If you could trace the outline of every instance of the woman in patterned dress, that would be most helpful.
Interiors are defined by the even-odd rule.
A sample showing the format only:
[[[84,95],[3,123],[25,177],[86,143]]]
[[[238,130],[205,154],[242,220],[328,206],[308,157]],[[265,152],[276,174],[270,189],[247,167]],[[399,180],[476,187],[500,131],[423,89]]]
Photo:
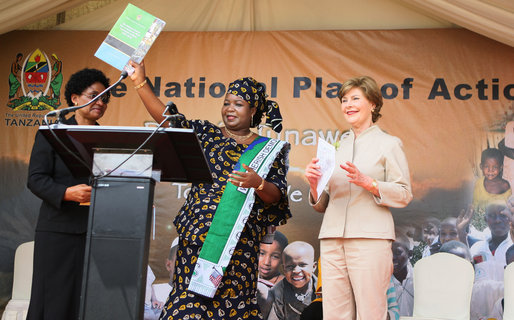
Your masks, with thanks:
[[[212,173],[213,183],[193,183],[185,203],[174,220],[180,240],[175,268],[174,287],[167,300],[160,319],[262,319],[256,297],[259,244],[268,227],[283,224],[291,216],[288,203],[286,177],[288,166],[288,154],[290,146],[286,143],[277,155],[267,175],[261,178],[255,171],[243,164],[246,173],[238,171],[236,165],[244,151],[256,140],[260,137],[249,129],[260,124],[262,116],[266,114],[267,123],[278,133],[281,129],[281,119],[277,104],[271,101],[267,101],[264,87],[252,78],[244,78],[235,81],[229,86],[221,112],[225,127],[219,127],[207,121],[195,120],[182,120],[180,126],[194,129],[200,141]],[[245,188],[254,188],[256,196],[255,201],[221,281],[213,297],[209,298],[188,290],[195,266],[206,238],[221,198],[229,182],[235,186]],[[154,119],[159,122],[163,120],[164,105],[155,95],[146,82],[144,64],[130,63],[136,69],[131,78],[140,97],[145,106]]]

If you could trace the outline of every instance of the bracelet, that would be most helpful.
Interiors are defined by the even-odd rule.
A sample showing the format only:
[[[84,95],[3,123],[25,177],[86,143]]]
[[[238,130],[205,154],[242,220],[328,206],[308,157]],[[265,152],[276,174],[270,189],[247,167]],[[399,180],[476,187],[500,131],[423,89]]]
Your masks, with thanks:
[[[371,192],[375,191],[373,190],[378,190],[378,184],[376,180],[374,179],[373,179],[371,184],[372,188],[371,186]]]
[[[259,191],[263,190],[265,181],[265,179],[261,177],[262,181],[260,185],[255,189],[258,191]]]
[[[136,90],[144,86],[147,82],[146,78],[144,81],[134,87]]]

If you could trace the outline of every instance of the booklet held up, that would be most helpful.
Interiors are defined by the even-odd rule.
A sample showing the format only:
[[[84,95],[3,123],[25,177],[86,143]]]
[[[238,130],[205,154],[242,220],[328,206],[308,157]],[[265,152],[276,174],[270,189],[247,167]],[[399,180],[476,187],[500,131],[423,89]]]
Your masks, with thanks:
[[[129,60],[140,63],[150,48],[165,25],[164,21],[129,3],[126,8],[96,52],[95,56],[116,68],[120,70],[126,70],[130,75],[134,69],[128,64]]]

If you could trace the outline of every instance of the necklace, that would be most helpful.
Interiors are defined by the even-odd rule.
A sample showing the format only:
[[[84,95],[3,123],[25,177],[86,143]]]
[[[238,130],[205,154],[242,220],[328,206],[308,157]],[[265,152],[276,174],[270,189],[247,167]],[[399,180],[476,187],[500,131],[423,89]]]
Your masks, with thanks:
[[[312,277],[309,282],[309,284],[306,292],[302,294],[303,293],[295,293],[295,295],[296,299],[300,301],[300,302],[304,302],[306,298],[310,295],[312,295],[312,281],[313,283]]]
[[[246,135],[238,135],[232,132],[226,127],[225,128],[225,132],[232,138],[236,140],[244,141],[245,140],[249,138],[253,133],[251,130],[250,133]]]
[[[311,290],[309,289],[308,291],[302,294],[298,293],[295,293],[295,297],[301,302],[304,302],[307,297],[311,294]]]

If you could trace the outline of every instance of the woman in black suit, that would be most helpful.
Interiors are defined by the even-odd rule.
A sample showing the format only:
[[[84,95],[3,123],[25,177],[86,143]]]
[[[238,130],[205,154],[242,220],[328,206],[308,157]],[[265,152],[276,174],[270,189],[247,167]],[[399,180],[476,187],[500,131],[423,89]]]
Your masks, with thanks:
[[[43,200],[40,210],[35,233],[34,264],[31,297],[27,319],[72,320],[78,318],[80,296],[89,206],[79,204],[90,202],[91,188],[88,184],[88,178],[79,179],[74,177],[62,160],[42,134],[37,132],[30,160],[28,178],[28,187],[35,195]],[[65,97],[69,106],[86,104],[109,86],[109,80],[101,71],[94,69],[84,69],[72,75],[66,85]],[[102,117],[107,107],[110,95],[104,95],[94,103],[77,110],[73,116],[63,122],[68,125],[99,125],[96,121]]]

